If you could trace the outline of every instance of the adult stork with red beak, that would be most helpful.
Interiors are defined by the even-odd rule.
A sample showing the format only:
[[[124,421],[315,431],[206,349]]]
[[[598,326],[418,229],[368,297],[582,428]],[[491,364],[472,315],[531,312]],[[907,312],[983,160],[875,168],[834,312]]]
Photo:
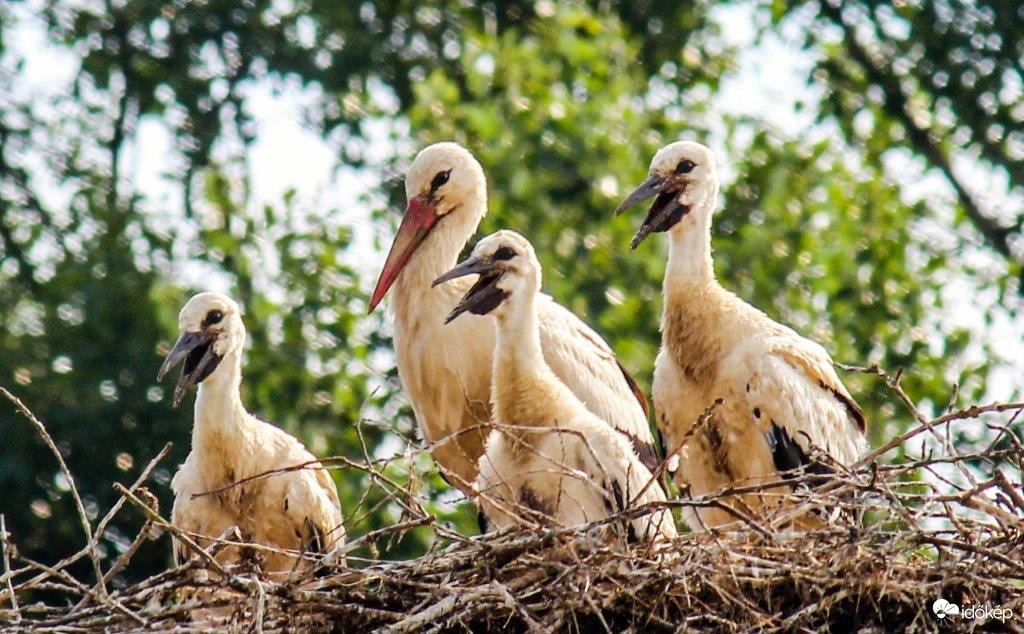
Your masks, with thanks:
[[[496,331],[492,320],[472,313],[465,316],[459,328],[444,328],[445,318],[474,283],[466,277],[434,288],[433,281],[456,266],[457,258],[487,212],[486,182],[483,169],[470,152],[455,143],[445,142],[426,147],[415,159],[406,176],[407,208],[368,307],[372,311],[393,286],[391,309],[394,317],[394,340],[399,376],[411,399],[417,421],[445,478],[464,492],[471,493],[489,429],[491,376]],[[541,341],[546,363],[590,411],[625,435],[653,472],[658,466],[658,456],[646,414],[646,401],[636,385],[616,359],[608,344],[581,320],[544,293],[536,299]]]

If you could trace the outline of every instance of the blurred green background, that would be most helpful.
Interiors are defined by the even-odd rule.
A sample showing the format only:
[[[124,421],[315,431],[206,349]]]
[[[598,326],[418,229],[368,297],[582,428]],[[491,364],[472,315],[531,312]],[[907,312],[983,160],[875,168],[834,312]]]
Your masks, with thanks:
[[[92,516],[102,516],[116,498],[110,484],[131,481],[168,440],[175,446],[150,485],[169,511],[169,477],[188,451],[192,401],[176,412],[154,376],[176,332],[176,312],[192,291],[226,290],[243,304],[251,337],[243,387],[247,407],[302,437],[316,454],[361,457],[360,430],[375,458],[401,454],[416,430],[395,374],[385,314],[365,315],[367,297],[404,205],[401,175],[419,147],[452,138],[472,149],[488,172],[491,211],[479,235],[507,226],[530,236],[545,267],[545,289],[602,332],[646,390],[657,346],[664,239],[627,251],[636,219],[610,217],[619,199],[643,177],[653,151],[678,137],[701,140],[716,150],[725,184],[714,233],[717,272],[728,288],[825,345],[838,361],[906,369],[904,387],[925,410],[940,411],[957,383],[960,402],[1018,396],[1024,217],[1024,10],[1018,2],[820,2],[498,1],[494,2],[261,0],[43,2],[0,2],[0,380],[40,415],[64,453]],[[21,552],[50,564],[83,545],[67,484],[31,426],[0,402],[0,509]],[[278,135],[272,163],[254,158],[271,129],[257,105],[295,103],[290,123],[326,147],[328,186],[313,197],[301,167],[309,157],[299,138]],[[401,517],[358,471],[335,470],[353,537]],[[844,373],[850,389],[868,411],[875,444],[910,423],[877,381]],[[465,532],[475,532],[475,512],[444,486],[421,456],[411,474],[392,466],[396,478],[418,477],[436,512]],[[171,560],[166,536],[137,554],[121,582],[159,571]],[[142,522],[130,509],[120,514],[102,545],[108,561],[124,549]],[[429,530],[383,546],[385,556],[411,557],[431,546]],[[291,178],[283,192],[268,198],[260,187]],[[984,442],[979,431],[958,436],[960,443]]]

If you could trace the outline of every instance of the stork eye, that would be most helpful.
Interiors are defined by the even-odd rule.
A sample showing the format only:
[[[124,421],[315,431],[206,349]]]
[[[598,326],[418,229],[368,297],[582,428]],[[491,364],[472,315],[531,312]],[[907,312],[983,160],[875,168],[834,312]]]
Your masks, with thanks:
[[[692,171],[696,165],[693,161],[687,159],[682,161],[676,166],[675,171],[676,174],[684,174],[688,173]]]
[[[506,246],[502,246],[493,254],[493,259],[498,260],[509,260],[513,258],[517,253],[511,248]]]
[[[203,322],[203,327],[207,327],[221,322],[224,316],[223,312],[219,310],[212,310],[208,312]]]
[[[448,182],[451,173],[451,169],[445,171],[437,173],[433,179],[431,183],[431,192],[433,192]]]

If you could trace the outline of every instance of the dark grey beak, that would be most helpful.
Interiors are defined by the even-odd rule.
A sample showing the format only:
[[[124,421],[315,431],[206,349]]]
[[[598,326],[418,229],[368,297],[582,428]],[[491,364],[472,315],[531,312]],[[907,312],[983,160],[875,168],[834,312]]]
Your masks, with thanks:
[[[161,367],[156,378],[161,382],[168,372],[184,360],[184,364],[181,375],[175,387],[172,404],[175,408],[179,406],[189,386],[200,383],[212,373],[222,358],[213,351],[213,342],[214,338],[207,333],[201,331],[182,333]]]
[[[666,232],[678,223],[689,211],[689,207],[679,203],[678,198],[685,188],[685,182],[681,183],[661,176],[651,175],[633,192],[622,202],[615,212],[616,216],[640,202],[652,197],[656,197],[644,221],[635,233],[630,246],[631,250],[635,250],[644,239],[653,232]]]
[[[448,315],[445,320],[446,325],[465,312],[469,312],[479,315],[484,315],[490,312],[508,297],[508,293],[496,286],[504,272],[498,262],[489,258],[477,257],[471,257],[435,280],[433,286],[467,275],[476,274],[480,277]]]
[[[451,280],[473,274],[477,274],[481,275],[493,270],[495,265],[492,260],[485,258],[470,257],[466,260],[433,281],[432,288]]]
[[[643,201],[654,196],[659,193],[662,186],[665,182],[665,177],[654,175],[650,175],[647,179],[628,196],[619,206],[614,213],[616,217],[620,215],[626,210]]]
[[[179,338],[166,358],[159,371],[157,377],[157,381],[162,381],[168,372],[181,362],[192,350],[203,343],[203,332],[185,332]]]

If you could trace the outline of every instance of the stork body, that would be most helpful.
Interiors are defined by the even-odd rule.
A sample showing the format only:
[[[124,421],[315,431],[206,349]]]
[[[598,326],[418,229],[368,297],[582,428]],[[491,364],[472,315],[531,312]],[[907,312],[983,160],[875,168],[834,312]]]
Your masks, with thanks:
[[[813,445],[843,465],[855,462],[865,449],[865,422],[862,412],[840,380],[825,349],[775,321],[724,288],[715,279],[710,246],[710,225],[718,194],[714,158],[704,145],[682,141],[665,147],[653,158],[649,179],[620,206],[619,212],[647,197],[658,196],[633,242],[634,247],[652,231],[669,232],[669,258],[663,286],[662,346],[655,363],[653,387],[657,422],[670,451],[679,450],[680,466],[675,479],[695,497],[731,485],[754,485],[779,479],[779,473],[809,464]],[[743,512],[759,512],[779,503],[789,489],[778,487],[759,495],[748,495],[736,500]],[[695,528],[720,525],[735,521],[737,517],[721,509],[705,509],[685,519]],[[717,399],[722,400],[705,423],[693,426]]]
[[[480,460],[476,485],[477,503],[488,523],[497,528],[546,524],[573,526],[599,520],[635,505],[665,501],[664,491],[625,437],[589,410],[548,366],[542,347],[539,309],[540,266],[528,241],[515,232],[501,231],[480,241],[470,259],[438,280],[443,281],[475,273],[480,276],[449,315],[449,321],[464,314],[491,315],[498,326],[491,387],[493,427]],[[625,539],[651,541],[672,538],[676,533],[671,514],[663,508],[629,521]],[[448,327],[458,331],[459,322]]]
[[[191,451],[171,482],[175,496],[171,524],[189,533],[207,538],[198,540],[201,546],[235,526],[253,543],[285,550],[327,553],[344,542],[344,529],[338,496],[333,480],[300,441],[274,425],[260,420],[246,411],[240,399],[241,357],[245,334],[238,305],[227,297],[214,293],[200,293],[185,305],[179,319],[183,334],[161,370],[161,377],[178,361],[185,360],[182,374],[175,391],[175,406],[179,403],[189,385],[198,383]],[[286,572],[302,565],[297,554],[265,552],[262,565],[267,572]],[[257,475],[300,465],[304,468],[258,478],[242,484],[235,484]],[[240,556],[236,548],[222,550],[219,558],[229,562]],[[188,555],[180,542],[174,541],[174,555],[178,563]]]
[[[462,279],[433,289],[430,282],[452,268],[486,212],[486,181],[481,167],[469,152],[454,143],[440,143],[422,150],[411,167],[406,182],[408,207],[371,302],[371,311],[393,284],[394,341],[399,375],[410,397],[417,420],[437,462],[451,483],[468,493],[477,475],[477,463],[489,430],[491,373],[495,343],[494,323],[488,318],[466,315],[458,329],[444,327],[443,318],[472,284]],[[551,369],[590,410],[623,434],[653,470],[657,464],[657,451],[648,423],[642,394],[619,363],[607,343],[577,317],[543,293],[536,298],[539,331],[545,359]]]

